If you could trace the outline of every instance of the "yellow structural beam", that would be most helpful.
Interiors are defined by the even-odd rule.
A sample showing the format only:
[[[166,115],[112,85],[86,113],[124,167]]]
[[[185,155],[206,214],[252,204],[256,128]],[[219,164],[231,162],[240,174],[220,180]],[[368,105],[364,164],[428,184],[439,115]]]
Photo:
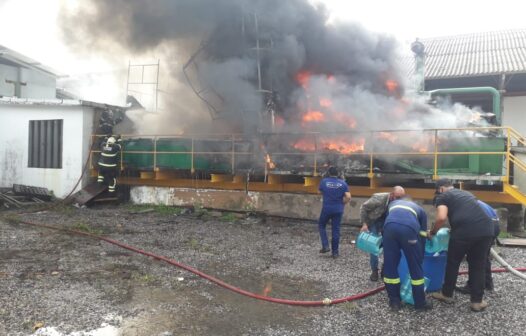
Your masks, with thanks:
[[[503,182],[503,188],[504,192],[512,197],[516,200],[521,204],[526,205],[526,195],[525,195],[515,186],[505,182],[504,184]]]
[[[161,170],[157,169],[155,172],[155,179],[160,180],[175,179],[180,177],[181,175],[181,174],[175,171],[169,171]]]
[[[322,177],[318,176],[307,176],[305,177],[304,178],[304,186],[307,187],[312,187],[312,186],[316,187],[316,192]]]
[[[233,180],[233,176],[229,174],[210,174],[211,178],[211,182],[215,183],[222,182],[230,182]]]
[[[279,175],[269,174],[268,177],[268,183],[271,184],[279,184],[283,183],[283,175]]]
[[[151,179],[155,178],[155,172],[146,171],[142,171],[141,173],[140,171],[140,179],[144,180]]]

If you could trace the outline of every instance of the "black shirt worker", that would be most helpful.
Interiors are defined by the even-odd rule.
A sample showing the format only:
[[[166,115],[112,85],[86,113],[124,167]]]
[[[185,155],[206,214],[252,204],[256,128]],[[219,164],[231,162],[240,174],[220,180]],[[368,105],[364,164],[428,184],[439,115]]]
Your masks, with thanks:
[[[467,255],[469,277],[471,286],[471,310],[476,311],[484,310],[488,305],[483,299],[484,294],[485,266],[487,256],[494,234],[494,227],[491,219],[480,206],[472,193],[454,188],[451,181],[447,179],[441,179],[436,182],[437,195],[435,204],[437,208],[435,225],[430,231],[430,236],[434,235],[444,224],[447,218],[451,227],[451,231],[447,259],[444,284],[441,292],[433,293],[434,298],[447,303],[454,303],[453,296],[461,260]]]

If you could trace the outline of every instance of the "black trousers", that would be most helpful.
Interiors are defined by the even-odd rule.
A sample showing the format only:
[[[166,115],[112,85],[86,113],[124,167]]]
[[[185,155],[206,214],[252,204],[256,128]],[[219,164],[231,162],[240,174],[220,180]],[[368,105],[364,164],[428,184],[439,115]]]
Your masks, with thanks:
[[[495,239],[492,239],[492,243],[491,244],[490,249],[488,249],[487,257],[485,265],[485,289],[488,290],[493,290],[494,286],[492,274],[491,270],[492,268],[491,258],[490,254],[491,246],[495,244]],[[468,278],[467,284],[465,284],[469,287],[471,286],[471,282]]]
[[[470,281],[470,294],[472,303],[481,303],[484,293],[485,281],[486,265],[489,249],[492,243],[493,237],[481,237],[469,239],[450,239],[449,244],[446,267],[444,284],[441,292],[446,296],[452,297],[457,280],[460,264],[464,257],[467,256],[469,277]]]
[[[98,177],[98,182],[106,184],[108,187],[109,192],[114,192],[116,187],[117,168],[115,167],[111,167],[99,166]]]

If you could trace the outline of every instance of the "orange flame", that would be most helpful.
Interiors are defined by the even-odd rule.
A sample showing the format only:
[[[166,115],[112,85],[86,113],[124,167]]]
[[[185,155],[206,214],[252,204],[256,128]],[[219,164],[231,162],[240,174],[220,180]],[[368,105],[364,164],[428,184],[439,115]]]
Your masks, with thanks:
[[[420,144],[416,143],[418,144],[414,144],[411,148],[416,151],[420,153],[427,153],[428,151],[428,149],[427,145],[423,144]]]
[[[333,119],[341,124],[348,126],[350,128],[355,128],[357,124],[356,119],[349,115],[342,112],[336,112],[335,114],[334,112],[334,117]]]
[[[430,151],[430,149],[434,147],[434,136],[426,134],[419,139],[413,139],[415,140],[412,145],[411,148],[415,151],[422,153],[426,153]]]
[[[337,151],[343,154],[349,154],[357,152],[364,151],[365,145],[365,139],[363,138],[358,139],[354,141],[342,138],[341,139],[337,139],[322,141],[322,145],[324,149],[330,150]]]
[[[267,166],[269,169],[273,169],[277,167],[276,166],[274,162],[272,160],[269,154],[266,154],[265,159]]]
[[[275,121],[274,119],[275,126],[280,127],[284,126],[285,122],[284,118],[280,116],[275,116]]]
[[[325,118],[324,114],[322,112],[318,111],[309,111],[303,115],[302,120],[304,123],[307,122],[319,122],[324,120]]]
[[[388,91],[391,92],[395,92],[397,89],[399,85],[395,80],[386,80],[385,85]]]
[[[304,138],[295,142],[292,146],[296,149],[304,151],[310,151],[308,152],[315,151],[316,148],[314,142],[305,138]]]
[[[310,72],[306,70],[301,70],[303,71],[298,72],[295,77],[296,81],[304,88],[306,89],[308,87],[311,75],[311,73]]]
[[[332,106],[332,101],[330,99],[326,98],[321,98],[319,101],[320,106],[323,107],[328,108]]]
[[[389,132],[380,132],[376,134],[379,139],[383,139],[388,141],[392,143],[396,143],[395,142],[398,138],[399,137],[394,134]]]

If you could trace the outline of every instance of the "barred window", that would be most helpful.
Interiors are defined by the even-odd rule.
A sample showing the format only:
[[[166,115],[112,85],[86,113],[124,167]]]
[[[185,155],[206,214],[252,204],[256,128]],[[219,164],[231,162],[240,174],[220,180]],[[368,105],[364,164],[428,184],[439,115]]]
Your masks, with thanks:
[[[28,167],[33,168],[62,168],[62,152],[63,148],[62,144],[63,140],[63,120],[29,120],[29,136],[28,163]]]

